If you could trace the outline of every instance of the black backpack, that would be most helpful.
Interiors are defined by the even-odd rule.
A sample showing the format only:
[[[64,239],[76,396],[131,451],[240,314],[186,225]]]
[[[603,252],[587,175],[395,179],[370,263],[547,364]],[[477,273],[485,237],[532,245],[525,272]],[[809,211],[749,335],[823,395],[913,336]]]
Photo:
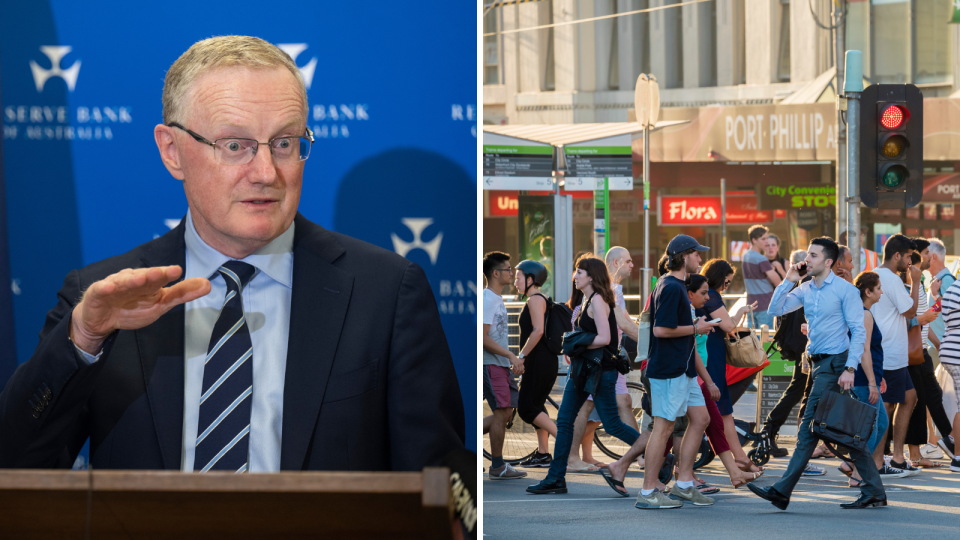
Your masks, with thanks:
[[[546,302],[547,306],[544,323],[544,334],[541,339],[552,354],[559,355],[563,354],[562,347],[563,334],[573,330],[572,320],[572,311],[567,305],[560,303],[555,303],[549,298],[541,294]]]
[[[800,329],[801,325],[806,322],[804,310],[802,307],[797,310],[780,317],[779,316],[778,327],[773,339],[781,353],[782,358],[786,360],[796,361],[800,360],[800,356],[806,348],[807,344],[807,337],[803,335]]]

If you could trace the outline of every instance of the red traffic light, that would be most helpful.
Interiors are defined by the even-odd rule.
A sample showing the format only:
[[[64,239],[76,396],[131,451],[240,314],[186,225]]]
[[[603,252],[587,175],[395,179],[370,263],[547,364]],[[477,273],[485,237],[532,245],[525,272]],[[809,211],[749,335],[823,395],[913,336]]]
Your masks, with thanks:
[[[883,110],[880,121],[883,127],[887,129],[896,129],[909,119],[909,111],[904,107],[897,105],[890,105]]]

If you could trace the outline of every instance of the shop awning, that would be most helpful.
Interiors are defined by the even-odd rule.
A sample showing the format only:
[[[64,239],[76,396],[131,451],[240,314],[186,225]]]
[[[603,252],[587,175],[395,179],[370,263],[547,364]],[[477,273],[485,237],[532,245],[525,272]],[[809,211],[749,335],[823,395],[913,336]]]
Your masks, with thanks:
[[[642,133],[643,129],[638,122],[623,122],[619,123],[544,124],[510,125],[483,125],[483,132],[517,138],[530,141],[561,147],[568,145],[597,140],[627,134]],[[670,121],[660,121],[652,131],[664,128],[688,123],[690,120],[674,120]]]

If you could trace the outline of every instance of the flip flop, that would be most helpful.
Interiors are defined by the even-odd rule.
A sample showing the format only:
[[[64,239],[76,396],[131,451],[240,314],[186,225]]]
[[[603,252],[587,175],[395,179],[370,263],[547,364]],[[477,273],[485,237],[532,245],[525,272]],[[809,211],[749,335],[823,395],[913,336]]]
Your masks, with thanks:
[[[944,464],[940,462],[931,460],[928,458],[923,458],[917,462],[917,466],[921,468],[939,468],[944,467]],[[933,465],[923,465],[922,463],[924,459],[928,460]]]
[[[837,468],[841,473],[850,478],[852,478],[852,476],[853,472],[851,468],[849,471],[843,468],[842,463],[840,467],[839,465]]]
[[[705,483],[701,483],[694,486],[701,494],[706,495],[714,494],[719,492],[720,488],[713,486],[711,486]]]
[[[629,492],[623,491],[617,488],[622,488],[626,489],[622,481],[617,480],[612,477],[612,473],[607,469],[601,469],[601,473],[603,477],[608,484],[619,496],[624,497],[629,497]]]
[[[600,468],[593,465],[589,465],[586,467],[578,468],[574,468],[568,467],[566,472],[573,472],[577,473],[588,472],[596,472],[601,470]]]

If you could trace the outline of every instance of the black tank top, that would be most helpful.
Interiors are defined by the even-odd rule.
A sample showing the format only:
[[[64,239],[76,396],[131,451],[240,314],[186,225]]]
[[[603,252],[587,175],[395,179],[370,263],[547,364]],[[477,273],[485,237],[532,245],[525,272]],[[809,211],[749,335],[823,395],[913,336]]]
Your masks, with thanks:
[[[526,345],[533,328],[528,302],[522,309],[518,322],[520,330],[520,336],[519,340],[521,349]],[[546,339],[544,334],[527,356],[529,358],[535,358],[539,359],[552,357],[556,361],[556,356],[552,354],[546,346]],[[537,294],[534,296],[540,296],[544,298],[542,294]]]
[[[604,354],[601,363],[602,370],[607,371],[616,369],[616,364],[614,359],[617,353],[617,346],[614,338],[617,334],[616,316],[611,308],[608,317],[608,322],[610,330],[610,343],[604,346]],[[597,326],[595,321],[589,315],[584,316],[596,292],[594,292],[583,306],[580,311],[575,325],[586,332],[597,333]]]

